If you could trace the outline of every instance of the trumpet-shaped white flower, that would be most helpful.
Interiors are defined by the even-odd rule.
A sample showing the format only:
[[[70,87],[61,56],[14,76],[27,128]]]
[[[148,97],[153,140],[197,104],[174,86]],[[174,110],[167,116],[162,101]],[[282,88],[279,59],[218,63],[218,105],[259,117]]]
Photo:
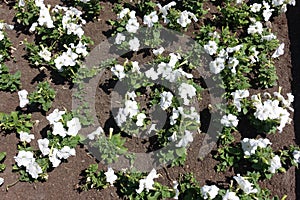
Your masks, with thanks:
[[[153,51],[152,51],[155,56],[161,55],[164,51],[165,49],[162,47],[161,47],[157,49],[153,49]]]
[[[246,156],[254,155],[258,147],[262,148],[266,148],[267,146],[273,144],[267,138],[263,139],[262,138],[255,140],[257,139],[253,139],[245,138],[241,141],[243,151]]]
[[[46,49],[48,48],[44,48],[37,54],[46,61],[49,62],[51,59],[51,52]]]
[[[227,190],[225,195],[223,196],[222,200],[238,200],[241,199],[237,196],[235,192],[231,192],[228,190]]]
[[[136,101],[128,100],[126,101],[125,102],[125,110],[124,110],[127,117],[129,114],[130,119],[131,118],[135,116],[139,113],[138,106],[138,105]]]
[[[18,92],[19,100],[20,101],[19,106],[22,108],[26,106],[29,102],[28,97],[27,99],[28,93],[24,88],[23,90],[22,90]]]
[[[225,59],[219,57],[217,58],[213,61],[210,62],[209,67],[211,72],[215,74],[219,74],[225,67]]]
[[[185,134],[178,143],[179,144],[174,145],[177,147],[186,147],[189,143],[193,142],[193,136],[192,132],[191,132],[187,130],[185,130]]]
[[[151,68],[145,72],[145,76],[148,78],[152,79],[153,80],[157,80],[159,75],[161,75],[155,71],[153,67]]]
[[[32,178],[37,179],[39,175],[39,174],[43,173],[42,169],[37,162],[30,162],[26,167],[26,172],[30,174]]]
[[[4,181],[4,180],[1,176],[0,178],[0,186],[3,185]]]
[[[133,39],[129,40],[129,49],[133,51],[138,51],[140,46],[140,43],[138,38],[134,37]]]
[[[214,41],[209,41],[208,44],[204,45],[204,48],[205,52],[209,54],[210,55],[212,55],[216,54],[218,47],[216,42]]]
[[[143,23],[149,27],[151,27],[155,24],[154,23],[158,22],[158,16],[156,11],[151,12],[149,15],[145,15],[143,21],[144,21]]]
[[[174,181],[173,182],[173,189],[175,192],[175,197],[174,195],[173,199],[178,199],[179,197],[179,189],[178,188],[179,184],[176,180]]]
[[[280,45],[275,51],[272,56],[272,58],[276,58],[284,54],[284,48],[285,44],[283,43],[280,44]]]
[[[200,191],[204,199],[213,199],[218,195],[219,189],[217,186],[214,185],[210,186],[207,185],[203,186],[200,190]]]
[[[164,110],[165,110],[170,107],[172,103],[173,95],[171,92],[168,92],[164,91],[164,92],[160,94],[160,107]]]
[[[177,19],[177,23],[181,25],[181,26],[185,28],[187,25],[191,23],[191,21],[190,16],[196,23],[198,20],[194,14],[186,10],[182,12],[181,13],[179,19]]]
[[[91,133],[87,135],[87,137],[89,140],[93,140],[100,136],[100,135],[104,133],[104,129],[103,131],[102,127],[99,126],[96,130]]]
[[[159,3],[157,5],[159,9],[160,13],[162,13],[162,18],[164,19],[164,23],[169,23],[169,19],[167,18],[168,12],[170,8],[176,5],[176,2],[173,1],[168,4],[164,6],[160,6],[162,5]]]
[[[128,8],[124,8],[118,15],[118,19],[123,19],[129,12],[130,14],[130,9]]]
[[[65,113],[65,111],[60,111],[57,109],[56,109],[50,114],[48,114],[50,115],[45,118],[49,121],[50,125],[54,125],[52,124],[59,122],[62,118],[62,117]]]
[[[67,132],[64,127],[62,123],[61,122],[57,122],[53,124],[53,129],[52,134],[55,135],[59,135],[64,138],[67,134]]]
[[[117,33],[115,40],[115,44],[120,44],[124,41],[125,41],[126,38],[124,34],[120,33]]]
[[[67,125],[68,129],[67,135],[74,136],[76,136],[81,128],[81,124],[79,120],[79,118],[75,117],[76,118],[71,119],[73,120],[67,121]]]
[[[244,98],[249,97],[249,91],[247,90],[236,90],[236,91],[231,93],[231,94],[233,97],[233,104],[234,104],[240,113],[241,110],[241,103],[240,101]]]
[[[261,4],[255,3],[250,6],[251,9],[250,10],[255,13],[260,11],[262,6]]]
[[[33,157],[33,153],[29,151],[26,151],[23,150],[19,151],[17,156],[14,156],[14,158],[16,162],[19,167],[23,166],[27,167],[31,162],[35,162],[35,158]]]
[[[131,33],[136,33],[139,28],[139,24],[136,18],[130,18],[127,23],[125,27],[128,32]]]
[[[124,66],[117,64],[115,66],[111,68],[112,73],[116,76],[117,76],[119,80],[123,80],[121,79],[125,78],[126,75],[124,71]]]
[[[246,194],[257,193],[258,191],[258,190],[253,188],[252,186],[254,185],[251,183],[239,174],[236,174],[238,175],[233,177],[237,182],[239,186]]]
[[[38,20],[39,25],[42,26],[46,26],[48,28],[53,28],[55,27],[53,23],[53,20],[52,20],[50,15],[49,8],[48,8],[44,5],[40,7],[40,12]]]
[[[270,164],[269,169],[268,167],[268,171],[274,174],[276,171],[278,169],[282,167],[280,159],[281,158],[277,155],[276,155],[271,159],[269,160]]]
[[[57,157],[57,158],[62,159],[67,159],[71,156],[75,156],[76,154],[76,152],[74,148],[70,148],[69,146],[64,146],[62,149],[58,150],[57,155],[56,153]]]
[[[58,167],[61,162],[61,160],[57,157],[58,149],[54,148],[53,147],[51,154],[49,155],[49,159],[52,164],[52,165],[54,168]]]
[[[30,134],[26,132],[20,131],[19,134],[21,143],[22,142],[30,143],[32,139],[33,140],[35,138],[33,134]]]
[[[270,6],[267,2],[263,1],[263,5],[265,9],[263,11],[263,16],[265,21],[269,21],[269,20],[272,15],[272,11],[273,13],[274,9],[270,9]]]
[[[235,115],[229,114],[228,115],[224,115],[221,120],[221,124],[227,127],[235,127],[237,126],[239,121]]]
[[[155,189],[153,188],[154,180],[152,179],[156,178],[160,177],[159,176],[156,171],[157,170],[153,169],[151,171],[145,179],[143,179],[139,180],[139,189],[136,190],[136,191],[139,195],[145,188],[148,193],[149,191],[150,190]]]
[[[146,115],[143,113],[139,113],[137,116],[137,120],[136,125],[140,127],[143,126],[144,122],[144,119],[146,119]]]
[[[194,86],[186,83],[182,83],[179,87],[178,89],[179,93],[179,96],[184,100],[183,104],[185,105],[189,105],[191,99],[195,96],[196,96],[196,90]]]
[[[114,174],[114,170],[110,167],[109,166],[107,172],[104,173],[106,177],[106,181],[108,184],[109,182],[112,187],[114,185],[112,184],[116,181],[118,177]]]
[[[38,146],[40,150],[44,156],[49,155],[50,151],[49,144],[49,140],[46,138],[42,139],[39,139],[37,140],[38,144]]]
[[[300,163],[300,151],[298,150],[294,150],[293,152],[293,156],[294,160],[296,163]]]
[[[252,25],[251,24],[247,30],[248,34],[256,34],[254,33],[262,34],[263,30],[263,26],[261,22],[258,21],[256,22]]]

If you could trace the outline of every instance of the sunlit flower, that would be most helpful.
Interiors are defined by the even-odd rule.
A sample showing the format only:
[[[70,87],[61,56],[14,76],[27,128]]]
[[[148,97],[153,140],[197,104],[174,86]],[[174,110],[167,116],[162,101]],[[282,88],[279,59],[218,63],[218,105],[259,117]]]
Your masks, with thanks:
[[[280,44],[280,45],[275,51],[272,56],[272,58],[276,58],[284,54],[284,48],[285,44],[283,43]]]
[[[139,195],[145,188],[148,193],[149,191],[150,190],[155,189],[153,188],[154,180],[152,179],[156,178],[160,177],[159,176],[156,171],[157,170],[153,169],[151,171],[146,178],[139,180],[139,189],[136,190],[136,191]]]
[[[74,136],[76,136],[79,131],[81,128],[81,122],[80,124],[79,118],[75,117],[71,120],[66,122],[68,123],[67,124],[68,130],[67,135]]]
[[[67,159],[71,156],[75,156],[76,154],[76,152],[74,148],[70,148],[69,146],[64,146],[62,149],[58,150],[57,154],[56,154],[59,159]]]
[[[28,92],[24,89],[18,92],[19,100],[20,101],[19,106],[22,108],[26,106],[29,102],[28,97],[27,99]]]
[[[42,139],[38,139],[37,142],[38,142],[38,146],[40,150],[44,156],[48,155],[50,152],[49,144],[49,140],[46,138]]]
[[[26,132],[20,131],[19,134],[21,143],[22,142],[30,143],[32,139],[33,140],[35,138],[33,134],[30,134]]]
[[[147,25],[148,27],[152,27],[154,24],[154,23],[158,22],[158,16],[156,11],[151,12],[149,15],[145,15],[144,18],[143,23]]]
[[[210,186],[207,185],[203,186],[200,190],[200,191],[204,199],[213,199],[218,195],[219,189],[217,186],[214,185]]]
[[[233,177],[237,182],[239,186],[246,194],[257,193],[258,191],[258,190],[253,188],[252,186],[254,185],[251,183],[239,174],[236,174],[238,175]]]
[[[239,121],[235,115],[229,114],[228,115],[224,115],[221,120],[221,124],[227,127],[235,127],[237,126]]]
[[[160,94],[160,107],[164,110],[165,110],[170,107],[172,103],[173,95],[171,92],[168,92],[164,91],[164,92]]]
[[[277,155],[275,155],[270,161],[269,159],[270,165],[268,169],[269,172],[274,173],[276,172],[276,170],[282,167],[280,159],[281,158]]]
[[[129,40],[129,46],[130,50],[134,51],[138,51],[140,46],[140,43],[138,38],[134,37],[133,39]]]
[[[144,119],[146,119],[146,115],[143,113],[139,113],[137,116],[137,120],[136,125],[140,127],[143,126],[144,122]]]
[[[110,183],[111,186],[113,186],[113,184],[117,179],[118,177],[114,174],[114,170],[110,167],[109,166],[107,172],[104,173],[106,177],[106,182]]]

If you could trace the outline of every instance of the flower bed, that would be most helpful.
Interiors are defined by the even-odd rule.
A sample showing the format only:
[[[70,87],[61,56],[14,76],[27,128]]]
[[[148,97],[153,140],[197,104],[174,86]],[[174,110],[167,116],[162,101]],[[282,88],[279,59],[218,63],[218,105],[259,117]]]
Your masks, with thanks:
[[[295,199],[295,169],[300,161],[300,149],[294,141],[295,136],[292,123],[294,97],[291,91],[290,53],[286,19],[284,13],[289,6],[296,6],[294,1],[266,1],[260,3],[237,1],[192,1],[168,2],[143,1],[139,3],[123,1],[110,3],[96,0],[57,1],[21,0],[16,3],[2,3],[3,17],[4,22],[0,24],[1,99],[0,127],[3,134],[1,138],[0,174],[3,194],[6,198],[20,198],[21,191],[31,191],[32,199],[54,197],[120,199],[286,199]],[[41,192],[50,187],[49,191]]]

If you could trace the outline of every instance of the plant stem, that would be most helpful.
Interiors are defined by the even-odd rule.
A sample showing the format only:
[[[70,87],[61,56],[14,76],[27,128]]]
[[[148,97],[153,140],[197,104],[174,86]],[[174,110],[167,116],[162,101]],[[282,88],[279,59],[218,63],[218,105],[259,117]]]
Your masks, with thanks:
[[[12,187],[18,183],[20,181],[18,180],[12,183],[7,185],[6,187],[6,191],[8,191],[10,187]]]

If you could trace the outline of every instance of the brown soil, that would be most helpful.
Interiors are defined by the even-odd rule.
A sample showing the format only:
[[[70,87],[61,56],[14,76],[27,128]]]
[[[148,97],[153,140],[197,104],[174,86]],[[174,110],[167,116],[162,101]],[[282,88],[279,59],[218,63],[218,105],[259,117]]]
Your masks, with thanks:
[[[101,191],[93,190],[79,193],[76,189],[80,181],[82,171],[88,167],[90,163],[96,163],[95,159],[89,156],[83,147],[77,147],[76,150],[77,155],[49,173],[49,181],[42,183],[38,182],[32,184],[20,182],[5,192],[5,186],[18,180],[18,174],[11,172],[14,161],[13,157],[17,154],[17,146],[18,140],[14,133],[9,134],[1,133],[0,142],[0,152],[4,151],[8,153],[5,162],[7,169],[0,176],[5,179],[4,186],[0,187],[0,193],[1,199],[93,199],[120,199],[117,194],[115,188],[111,187]],[[298,92],[300,85],[300,77],[299,73],[300,61],[300,42],[299,38],[300,32],[298,21],[300,9],[300,3],[294,8],[289,8],[287,16],[283,15],[275,19],[273,24],[273,29],[280,41],[285,43],[286,47],[286,52],[276,64],[279,78],[278,85],[283,86],[283,93],[293,91],[296,101],[294,107],[296,108],[294,118],[296,123],[300,116],[300,92]],[[52,108],[49,113],[55,108],[71,110],[71,86],[60,78],[56,78],[47,71],[41,71],[35,68],[31,68],[23,56],[25,56],[24,45],[20,45],[20,41],[25,39],[32,40],[32,36],[14,31],[7,31],[10,39],[16,49],[12,55],[16,60],[6,62],[12,72],[20,70],[22,74],[21,80],[23,88],[29,92],[33,91],[38,81],[45,80],[49,80],[57,92]],[[204,137],[200,134],[195,137],[194,142],[188,150],[188,158],[185,167],[176,167],[167,169],[167,172],[163,170],[158,171],[163,176],[157,180],[171,187],[171,182],[167,177],[176,180],[180,173],[184,173],[193,172],[200,184],[218,183],[220,185],[225,182],[237,172],[232,171],[224,173],[219,173],[215,172],[214,168],[217,163],[210,154],[202,161],[196,159],[198,155],[198,150],[201,144],[199,141]],[[298,173],[296,182],[295,168],[291,168],[284,174],[277,174],[269,181],[263,181],[261,185],[269,189],[280,197],[287,194],[289,200],[300,199],[300,176]],[[88,23],[85,28],[85,32],[95,42],[95,46],[105,40],[108,32],[111,28],[106,22],[110,19],[115,19],[116,15],[111,10],[112,6],[110,2],[104,1],[102,10],[98,21]],[[275,149],[294,143],[300,144],[300,138],[299,134],[294,134],[300,131],[299,124],[291,124],[286,127],[282,133],[268,136],[272,142]],[[17,93],[0,92],[0,112],[8,113],[16,109],[19,103]],[[100,125],[105,126],[105,119],[109,118],[109,99],[101,87],[99,87],[97,103],[96,107],[101,108],[101,116]],[[39,121],[32,131],[36,138],[40,138],[47,124],[46,117],[39,112],[34,112],[31,119]],[[0,3],[0,16],[6,23],[13,24],[14,10],[9,7],[4,3]],[[137,152],[144,148],[139,142],[134,139],[128,141],[133,151]],[[48,0],[47,3],[54,3],[59,2],[56,0]],[[244,137],[248,132],[242,133]]]

